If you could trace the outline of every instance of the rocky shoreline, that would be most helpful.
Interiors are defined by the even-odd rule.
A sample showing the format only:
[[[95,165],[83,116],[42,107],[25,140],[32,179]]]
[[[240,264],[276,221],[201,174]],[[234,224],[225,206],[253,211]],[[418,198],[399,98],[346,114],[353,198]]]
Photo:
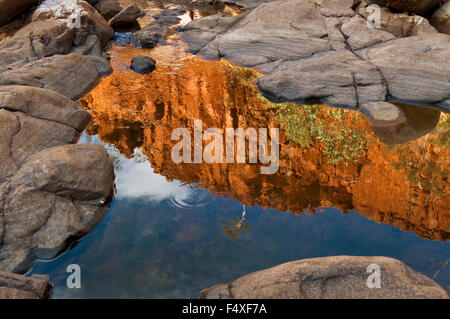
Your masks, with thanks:
[[[54,258],[93,229],[103,217],[114,194],[114,171],[112,163],[105,149],[99,145],[76,144],[81,134],[91,121],[91,116],[79,107],[75,102],[96,86],[102,76],[111,72],[108,61],[103,58],[103,49],[113,35],[113,30],[98,12],[83,1],[45,1],[38,5],[29,16],[29,22],[12,36],[0,43],[0,115],[2,138],[0,145],[2,164],[0,170],[0,270],[15,273],[26,273],[36,258],[47,259]],[[31,295],[27,287],[36,285],[33,280],[10,274],[2,274],[0,285],[0,296],[5,297],[20,298],[49,297],[49,286],[40,282],[43,291]],[[13,6],[17,1],[1,1],[0,8],[21,9]],[[76,12],[81,18],[80,25],[73,25]],[[29,1],[29,6],[38,2]]]
[[[391,12],[388,8],[381,8],[380,28],[374,28],[367,22],[370,12],[367,6],[371,1],[289,0],[266,3],[237,16],[215,15],[194,21],[185,26],[182,39],[188,43],[190,51],[210,59],[224,58],[238,65],[257,68],[266,75],[257,81],[258,89],[268,98],[279,102],[286,101],[302,102],[319,101],[329,105],[360,109],[376,125],[388,125],[403,120],[402,111],[389,101],[400,101],[412,104],[438,105],[443,108],[450,108],[450,69],[447,62],[450,58],[450,35],[438,32],[424,17]]]
[[[101,78],[112,72],[105,49],[114,35],[114,29],[136,26],[136,19],[145,14],[135,3],[123,8],[114,1],[49,0],[37,1],[0,0],[0,25],[12,24],[0,41],[0,129],[3,137],[0,144],[0,298],[46,298],[50,296],[51,285],[44,281],[10,273],[26,273],[36,259],[52,259],[92,230],[102,219],[114,195],[114,170],[112,162],[104,148],[98,145],[76,144],[92,118],[75,103],[95,87]],[[192,52],[213,59],[225,58],[239,65],[256,68],[267,74],[256,82],[260,91],[271,99],[279,101],[321,101],[328,104],[358,109],[369,117],[374,126],[397,124],[405,119],[404,113],[389,101],[394,100],[450,108],[450,35],[439,32],[423,17],[383,9],[381,29],[369,28],[366,20],[369,15],[366,5],[376,1],[288,0],[265,3],[252,1],[244,12],[236,16],[221,13],[193,21],[183,28],[183,37]],[[411,270],[401,262],[381,257],[327,257],[322,259],[300,261],[239,279],[231,284],[216,287],[202,292],[202,298],[254,298],[261,297],[328,298],[333,297],[446,298],[446,292],[431,280]],[[144,28],[133,33],[131,43],[151,49],[169,34],[170,26],[178,24],[180,10],[166,10]],[[390,272],[389,289],[368,294],[355,285],[355,269],[361,270],[368,261],[381,263]],[[440,32],[448,32],[448,4],[437,11],[430,20]],[[437,5],[436,1],[424,1],[430,4],[413,9],[415,13],[428,14],[428,10]],[[312,284],[299,277],[298,266],[306,275],[317,276]],[[401,1],[387,1],[386,6],[402,11]],[[20,29],[11,20],[24,12],[20,24]],[[297,294],[298,286],[306,285],[310,291]],[[279,277],[290,284],[269,283]],[[334,277],[331,288],[322,286]],[[333,273],[336,265],[341,273]],[[317,266],[325,267],[318,274]]]

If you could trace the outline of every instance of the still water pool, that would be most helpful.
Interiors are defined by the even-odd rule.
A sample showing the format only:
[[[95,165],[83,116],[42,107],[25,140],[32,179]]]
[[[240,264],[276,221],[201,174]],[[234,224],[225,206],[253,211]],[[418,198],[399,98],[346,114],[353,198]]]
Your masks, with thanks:
[[[258,206],[246,207],[239,201],[215,195],[204,189],[197,189],[195,185],[185,185],[177,181],[168,182],[165,177],[155,173],[148,161],[142,161],[142,153],[136,148],[136,158],[126,159],[110,146],[109,150],[121,165],[116,182],[118,194],[100,225],[73,249],[51,262],[37,261],[31,273],[48,275],[55,286],[53,298],[196,298],[202,289],[218,283],[227,282],[247,273],[296,259],[335,255],[380,255],[394,257],[404,262],[414,269],[432,277],[444,287],[450,283],[450,268],[445,268],[440,272],[442,265],[449,257],[450,243],[424,239],[409,231],[403,231],[393,226],[372,221],[354,211],[343,214],[341,210],[332,207],[322,208],[319,213],[297,215],[272,209],[264,209]],[[82,289],[68,289],[66,285],[66,266],[77,263],[82,269]],[[99,142],[94,137],[90,142]]]
[[[101,143],[106,147],[115,165],[117,194],[104,218],[96,228],[73,248],[55,260],[36,262],[29,274],[46,274],[55,285],[53,298],[196,298],[201,290],[255,271],[297,259],[336,255],[386,256],[396,258],[433,279],[444,287],[450,286],[450,267],[446,266],[450,259],[449,142],[450,116],[438,109],[400,105],[408,120],[394,127],[373,127],[358,111],[337,109],[324,105],[300,105],[292,103],[272,103],[260,95],[253,81],[261,75],[255,71],[235,66],[225,61],[206,61],[186,53],[180,42],[167,43],[150,50],[138,49],[126,44],[114,44],[110,51],[114,73],[103,79],[95,89],[80,101],[80,105],[91,113],[94,121],[81,138],[80,143]],[[280,127],[280,167],[275,175],[260,175],[260,164],[175,164],[171,159],[171,149],[177,141],[171,141],[171,134],[175,128],[186,127],[192,132],[194,120],[201,120],[207,128],[243,128]],[[158,61],[156,70],[149,75],[138,75],[128,68],[131,59],[137,55],[148,55]],[[67,289],[66,266],[77,263],[81,268],[82,289]]]

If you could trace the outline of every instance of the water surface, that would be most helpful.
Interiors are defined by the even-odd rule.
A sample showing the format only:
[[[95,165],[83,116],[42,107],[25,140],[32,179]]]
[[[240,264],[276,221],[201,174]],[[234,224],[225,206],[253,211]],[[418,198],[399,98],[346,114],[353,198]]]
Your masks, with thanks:
[[[235,66],[225,61],[206,61],[186,53],[175,32],[166,42],[151,50],[138,49],[125,44],[114,44],[110,50],[114,71],[79,103],[93,115],[93,122],[80,141],[104,144],[115,164],[117,195],[100,225],[74,248],[55,260],[36,262],[31,274],[48,274],[55,285],[53,298],[196,298],[202,289],[231,280],[251,272],[296,259],[335,255],[390,256],[400,260],[446,287],[450,284],[450,269],[444,265],[450,259],[449,142],[449,116],[438,109],[400,105],[407,117],[407,122],[396,126],[373,128],[360,112],[333,108],[323,105],[274,104],[262,97],[253,82],[260,74],[253,70]],[[280,127],[280,168],[275,175],[260,175],[261,164],[175,164],[171,159],[171,149],[178,142],[170,140],[172,131],[181,126],[193,131],[194,120],[201,119],[205,128],[240,128]],[[148,55],[158,61],[157,69],[149,75],[139,75],[128,69],[131,59],[137,55]],[[79,264],[82,270],[82,289],[66,289],[66,265]]]

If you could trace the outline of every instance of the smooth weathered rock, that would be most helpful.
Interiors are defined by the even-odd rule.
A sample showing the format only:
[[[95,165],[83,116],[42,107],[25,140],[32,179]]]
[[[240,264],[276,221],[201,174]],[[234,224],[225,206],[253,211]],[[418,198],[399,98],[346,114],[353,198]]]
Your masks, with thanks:
[[[404,101],[430,103],[438,103],[447,100],[450,96],[450,64],[441,61],[450,61],[450,36],[443,34],[437,33],[430,36],[427,34],[422,34],[418,36],[398,39],[391,41],[369,48],[357,52],[357,54],[377,67],[383,75],[388,87],[389,93],[393,97]]]
[[[139,6],[136,4],[131,4],[122,10],[109,21],[109,23],[113,28],[127,26],[138,23],[137,22],[137,18],[139,18],[145,16],[145,12],[141,10]]]
[[[143,29],[133,33],[131,37],[131,43],[136,46],[144,48],[151,48],[155,47],[158,41],[163,41],[169,33],[169,28],[167,25],[163,25],[156,22],[153,22],[147,26]]]
[[[392,145],[402,144],[409,141],[416,140],[432,132],[435,128],[439,121],[441,113],[441,109],[426,107],[426,108],[399,103],[395,105],[400,108],[402,112],[406,117],[406,122],[392,126],[374,126],[372,129],[379,139],[383,144]]]
[[[370,102],[360,105],[360,111],[367,116],[371,123],[373,127],[380,126],[396,126],[407,121],[406,117],[402,110],[395,105],[391,103],[383,102]]]
[[[153,59],[147,56],[138,56],[134,58],[133,59],[131,63],[131,69],[136,72],[142,74],[147,74],[155,70],[156,66],[156,61]]]
[[[95,65],[87,58],[78,54],[73,53],[66,55],[56,55],[31,62],[0,74],[0,85],[17,85],[32,86],[52,90],[65,96],[73,100],[77,100],[83,96],[89,91],[98,83],[100,76]]]
[[[368,257],[335,256],[300,260],[283,264],[244,276],[228,284],[217,285],[201,292],[200,297],[204,299],[258,299],[262,298],[283,299],[378,299],[428,298],[435,299],[448,299],[447,292],[432,280],[408,267],[403,263],[395,259],[386,257]],[[374,270],[368,271],[368,266],[374,264],[380,267],[380,288],[371,288],[367,286],[368,277]]]
[[[110,19],[120,12],[122,9],[121,5],[116,1],[118,0],[101,0],[95,4],[95,7],[104,18],[108,20]]]
[[[35,118],[59,123],[70,127],[80,132],[85,129],[91,120],[90,115],[71,100],[53,91],[27,86],[0,86],[0,109],[5,109],[11,111],[24,113]]]
[[[450,34],[450,2],[447,2],[434,13],[430,21],[433,26],[440,32],[448,34]]]
[[[99,75],[103,76],[107,76],[111,74],[112,74],[113,70],[109,62],[109,61],[102,57],[98,56],[88,56],[87,58],[92,62],[93,62],[96,68]]]
[[[0,0],[0,26],[1,26],[13,20],[16,16],[29,8],[34,5],[38,4],[40,0]]]
[[[193,21],[184,27],[182,38],[188,45],[190,51],[210,59],[225,58],[239,65],[256,68],[268,75],[257,80],[258,88],[268,97],[278,101],[292,101],[319,100],[326,104],[355,108],[365,103],[385,101],[391,97],[415,103],[443,103],[450,98],[450,74],[447,61],[450,55],[450,36],[438,33],[424,18],[393,13],[386,9],[382,10],[381,28],[377,29],[371,26],[366,19],[369,15],[365,10],[367,3],[355,8],[353,1],[289,0],[262,4],[255,9],[235,17],[218,14]]]
[[[48,283],[47,281],[31,277],[27,277],[22,275],[14,274],[0,271],[0,299],[46,299],[50,298],[50,294],[53,287],[52,284]]]
[[[60,21],[39,21],[28,25],[17,32],[15,36],[7,40],[0,44],[0,72],[19,68],[28,63],[39,59],[57,54],[67,54],[71,48],[74,37],[74,31],[69,29],[65,23]]]
[[[90,115],[69,99],[52,91],[38,88],[22,86],[0,86],[0,121],[4,122],[2,129],[4,138],[0,145],[2,152],[3,165],[0,171],[0,179],[11,176],[31,155],[50,147],[74,143],[79,139],[80,133],[89,123],[91,119]]]
[[[374,65],[359,59],[352,53],[346,50],[319,53],[309,58],[291,62],[284,62],[271,74],[256,81],[258,88],[269,97],[280,98],[289,101],[301,101],[311,99],[320,99],[326,104],[338,106],[345,106],[355,108],[360,104],[385,100],[387,93],[382,78]]]
[[[52,91],[39,88],[23,86],[2,86],[0,90],[0,120],[3,139],[0,143],[2,166],[0,173],[0,269],[12,272],[25,272],[30,268],[35,258],[53,258],[75,240],[88,233],[102,217],[112,197],[114,174],[111,160],[102,147],[93,145],[65,145],[77,142],[80,133],[90,122],[90,115],[69,99]]]
[[[70,51],[73,53],[77,53],[81,55],[97,56],[100,57],[103,55],[103,52],[100,41],[96,35],[89,35],[83,45],[76,47],[75,47]]]
[[[44,0],[35,11],[32,17],[32,21],[60,20],[66,23],[70,28],[75,29],[79,43],[78,44],[82,44],[88,35],[97,35],[98,38],[103,47],[105,46],[113,36],[114,32],[105,19],[90,5],[86,2],[81,0]]]
[[[7,184],[0,200],[4,229],[0,246],[0,269],[5,271],[21,273],[26,271],[32,264],[35,258],[51,259],[66,249],[75,240],[90,232],[102,218],[113,195],[114,170],[110,159],[104,148],[98,145],[84,144],[59,146],[47,149],[33,155],[27,161],[11,178]]]

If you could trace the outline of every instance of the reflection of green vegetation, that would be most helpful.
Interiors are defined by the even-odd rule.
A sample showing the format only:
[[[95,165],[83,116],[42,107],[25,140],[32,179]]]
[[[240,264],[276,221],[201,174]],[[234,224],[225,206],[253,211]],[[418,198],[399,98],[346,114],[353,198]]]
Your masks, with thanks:
[[[259,92],[256,86],[253,82],[257,78],[262,76],[262,74],[252,69],[231,64],[228,60],[220,60],[228,67],[226,70],[227,78],[229,82],[229,86],[232,88],[250,87],[257,93]]]
[[[245,231],[249,232],[250,230],[249,224],[243,222],[241,219],[237,218],[230,218],[230,223],[223,221],[221,225],[225,234],[233,240],[237,240],[239,236],[239,232],[244,231]]]
[[[446,148],[450,148],[450,123],[449,118],[440,122],[437,126],[431,133],[433,136],[429,139],[427,135],[422,146],[415,141],[395,147],[396,152],[400,158],[398,162],[393,162],[392,164],[395,168],[404,170],[407,178],[412,184],[420,186],[423,190],[440,196],[445,195],[444,188],[446,184],[445,180],[450,173],[447,167],[442,169],[436,165],[436,161],[431,158],[427,153],[426,148],[427,143]]]
[[[432,134],[436,136],[430,139],[430,143],[442,147],[449,149],[450,149],[450,117],[449,117],[444,120],[440,121],[436,127],[432,132]]]
[[[289,138],[303,147],[309,147],[315,142],[320,142],[322,146],[322,151],[330,164],[335,164],[342,163],[347,166],[350,161],[357,161],[360,154],[364,153],[367,143],[363,133],[354,128],[349,125],[352,115],[348,110],[342,109],[332,109],[323,105],[301,105],[293,103],[281,103],[279,104],[271,103],[271,107],[277,108],[277,119],[285,130]]]
[[[238,233],[241,231],[245,231],[249,232],[250,228],[249,224],[245,222],[246,211],[246,207],[247,206],[243,205],[243,209],[242,216],[239,220],[239,218],[230,218],[231,222],[232,223],[230,223],[223,221],[221,225],[225,234],[231,238],[233,240],[234,240],[238,239],[239,235]]]
[[[397,152],[400,156],[399,161],[392,163],[395,168],[404,170],[407,178],[412,184],[420,186],[425,191],[434,193],[438,195],[443,195],[443,189],[445,182],[441,179],[449,174],[447,172],[443,171],[436,166],[434,161],[423,155],[413,147],[406,145],[397,148]]]

